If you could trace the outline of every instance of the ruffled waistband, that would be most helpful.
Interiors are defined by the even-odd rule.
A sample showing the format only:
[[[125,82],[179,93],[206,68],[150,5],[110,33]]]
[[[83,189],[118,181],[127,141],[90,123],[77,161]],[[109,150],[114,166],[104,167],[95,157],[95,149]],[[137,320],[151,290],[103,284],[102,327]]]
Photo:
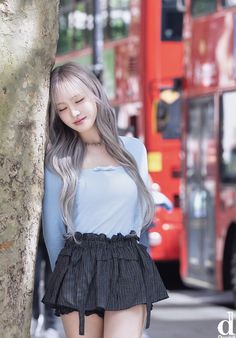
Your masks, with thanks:
[[[64,239],[67,241],[74,241],[74,237],[78,243],[76,244],[80,244],[80,242],[87,241],[91,242],[92,241],[96,241],[110,243],[108,242],[126,241],[131,239],[137,241],[139,240],[139,238],[134,230],[132,230],[129,234],[125,235],[124,235],[120,233],[117,234],[112,236],[111,238],[107,237],[104,233],[97,234],[93,233],[87,233],[75,232],[74,236],[70,233],[66,233],[68,234],[64,235]]]

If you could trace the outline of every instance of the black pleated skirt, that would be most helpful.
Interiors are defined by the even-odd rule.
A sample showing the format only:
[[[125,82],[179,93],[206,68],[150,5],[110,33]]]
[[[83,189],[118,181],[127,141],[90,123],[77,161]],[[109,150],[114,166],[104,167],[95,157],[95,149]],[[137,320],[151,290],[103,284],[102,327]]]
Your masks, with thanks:
[[[169,297],[155,264],[148,253],[146,247],[138,242],[139,238],[133,230],[129,235],[124,236],[120,233],[109,238],[104,234],[96,234],[75,232],[76,242],[72,236],[66,238],[64,247],[59,254],[54,270],[49,281],[47,289],[43,298],[42,302],[56,309],[55,313],[57,316],[74,311],[78,311],[80,321],[79,334],[84,336],[84,317],[87,312],[105,310],[119,310],[126,309],[138,304],[146,304],[147,308],[147,316],[146,329],[150,324],[150,314],[152,307],[152,303],[162,300]]]

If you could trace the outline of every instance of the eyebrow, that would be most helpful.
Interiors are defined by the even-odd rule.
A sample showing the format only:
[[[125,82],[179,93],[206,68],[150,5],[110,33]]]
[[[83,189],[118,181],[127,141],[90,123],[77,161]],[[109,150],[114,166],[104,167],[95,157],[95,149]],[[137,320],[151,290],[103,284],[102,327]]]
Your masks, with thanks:
[[[72,97],[69,99],[72,99],[80,95],[81,94],[77,94]],[[65,104],[62,102],[58,103],[55,105]],[[81,95],[81,97],[82,97],[82,96]]]

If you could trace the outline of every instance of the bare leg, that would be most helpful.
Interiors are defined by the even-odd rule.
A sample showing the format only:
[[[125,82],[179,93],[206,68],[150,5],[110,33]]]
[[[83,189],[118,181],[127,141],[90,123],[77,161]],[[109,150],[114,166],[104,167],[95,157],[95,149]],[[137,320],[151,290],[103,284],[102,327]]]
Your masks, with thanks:
[[[88,315],[90,316],[85,316],[85,335],[79,335],[79,317],[78,312],[75,311],[68,314],[62,315],[61,316],[66,336],[66,338],[77,338],[81,337],[86,338],[102,338],[103,336],[103,324],[104,320],[96,314]]]
[[[104,324],[104,338],[141,338],[143,331],[145,323],[146,317],[146,305],[142,304],[141,305],[137,305],[128,309],[116,311],[105,311]]]

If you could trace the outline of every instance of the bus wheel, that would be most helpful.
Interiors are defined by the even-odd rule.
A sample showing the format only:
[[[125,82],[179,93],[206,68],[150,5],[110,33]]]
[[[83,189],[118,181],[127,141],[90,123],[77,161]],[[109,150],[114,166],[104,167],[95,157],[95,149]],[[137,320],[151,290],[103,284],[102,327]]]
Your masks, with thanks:
[[[231,261],[230,263],[231,279],[231,283],[233,294],[234,309],[235,307],[236,309],[236,246],[234,245],[232,249]]]

